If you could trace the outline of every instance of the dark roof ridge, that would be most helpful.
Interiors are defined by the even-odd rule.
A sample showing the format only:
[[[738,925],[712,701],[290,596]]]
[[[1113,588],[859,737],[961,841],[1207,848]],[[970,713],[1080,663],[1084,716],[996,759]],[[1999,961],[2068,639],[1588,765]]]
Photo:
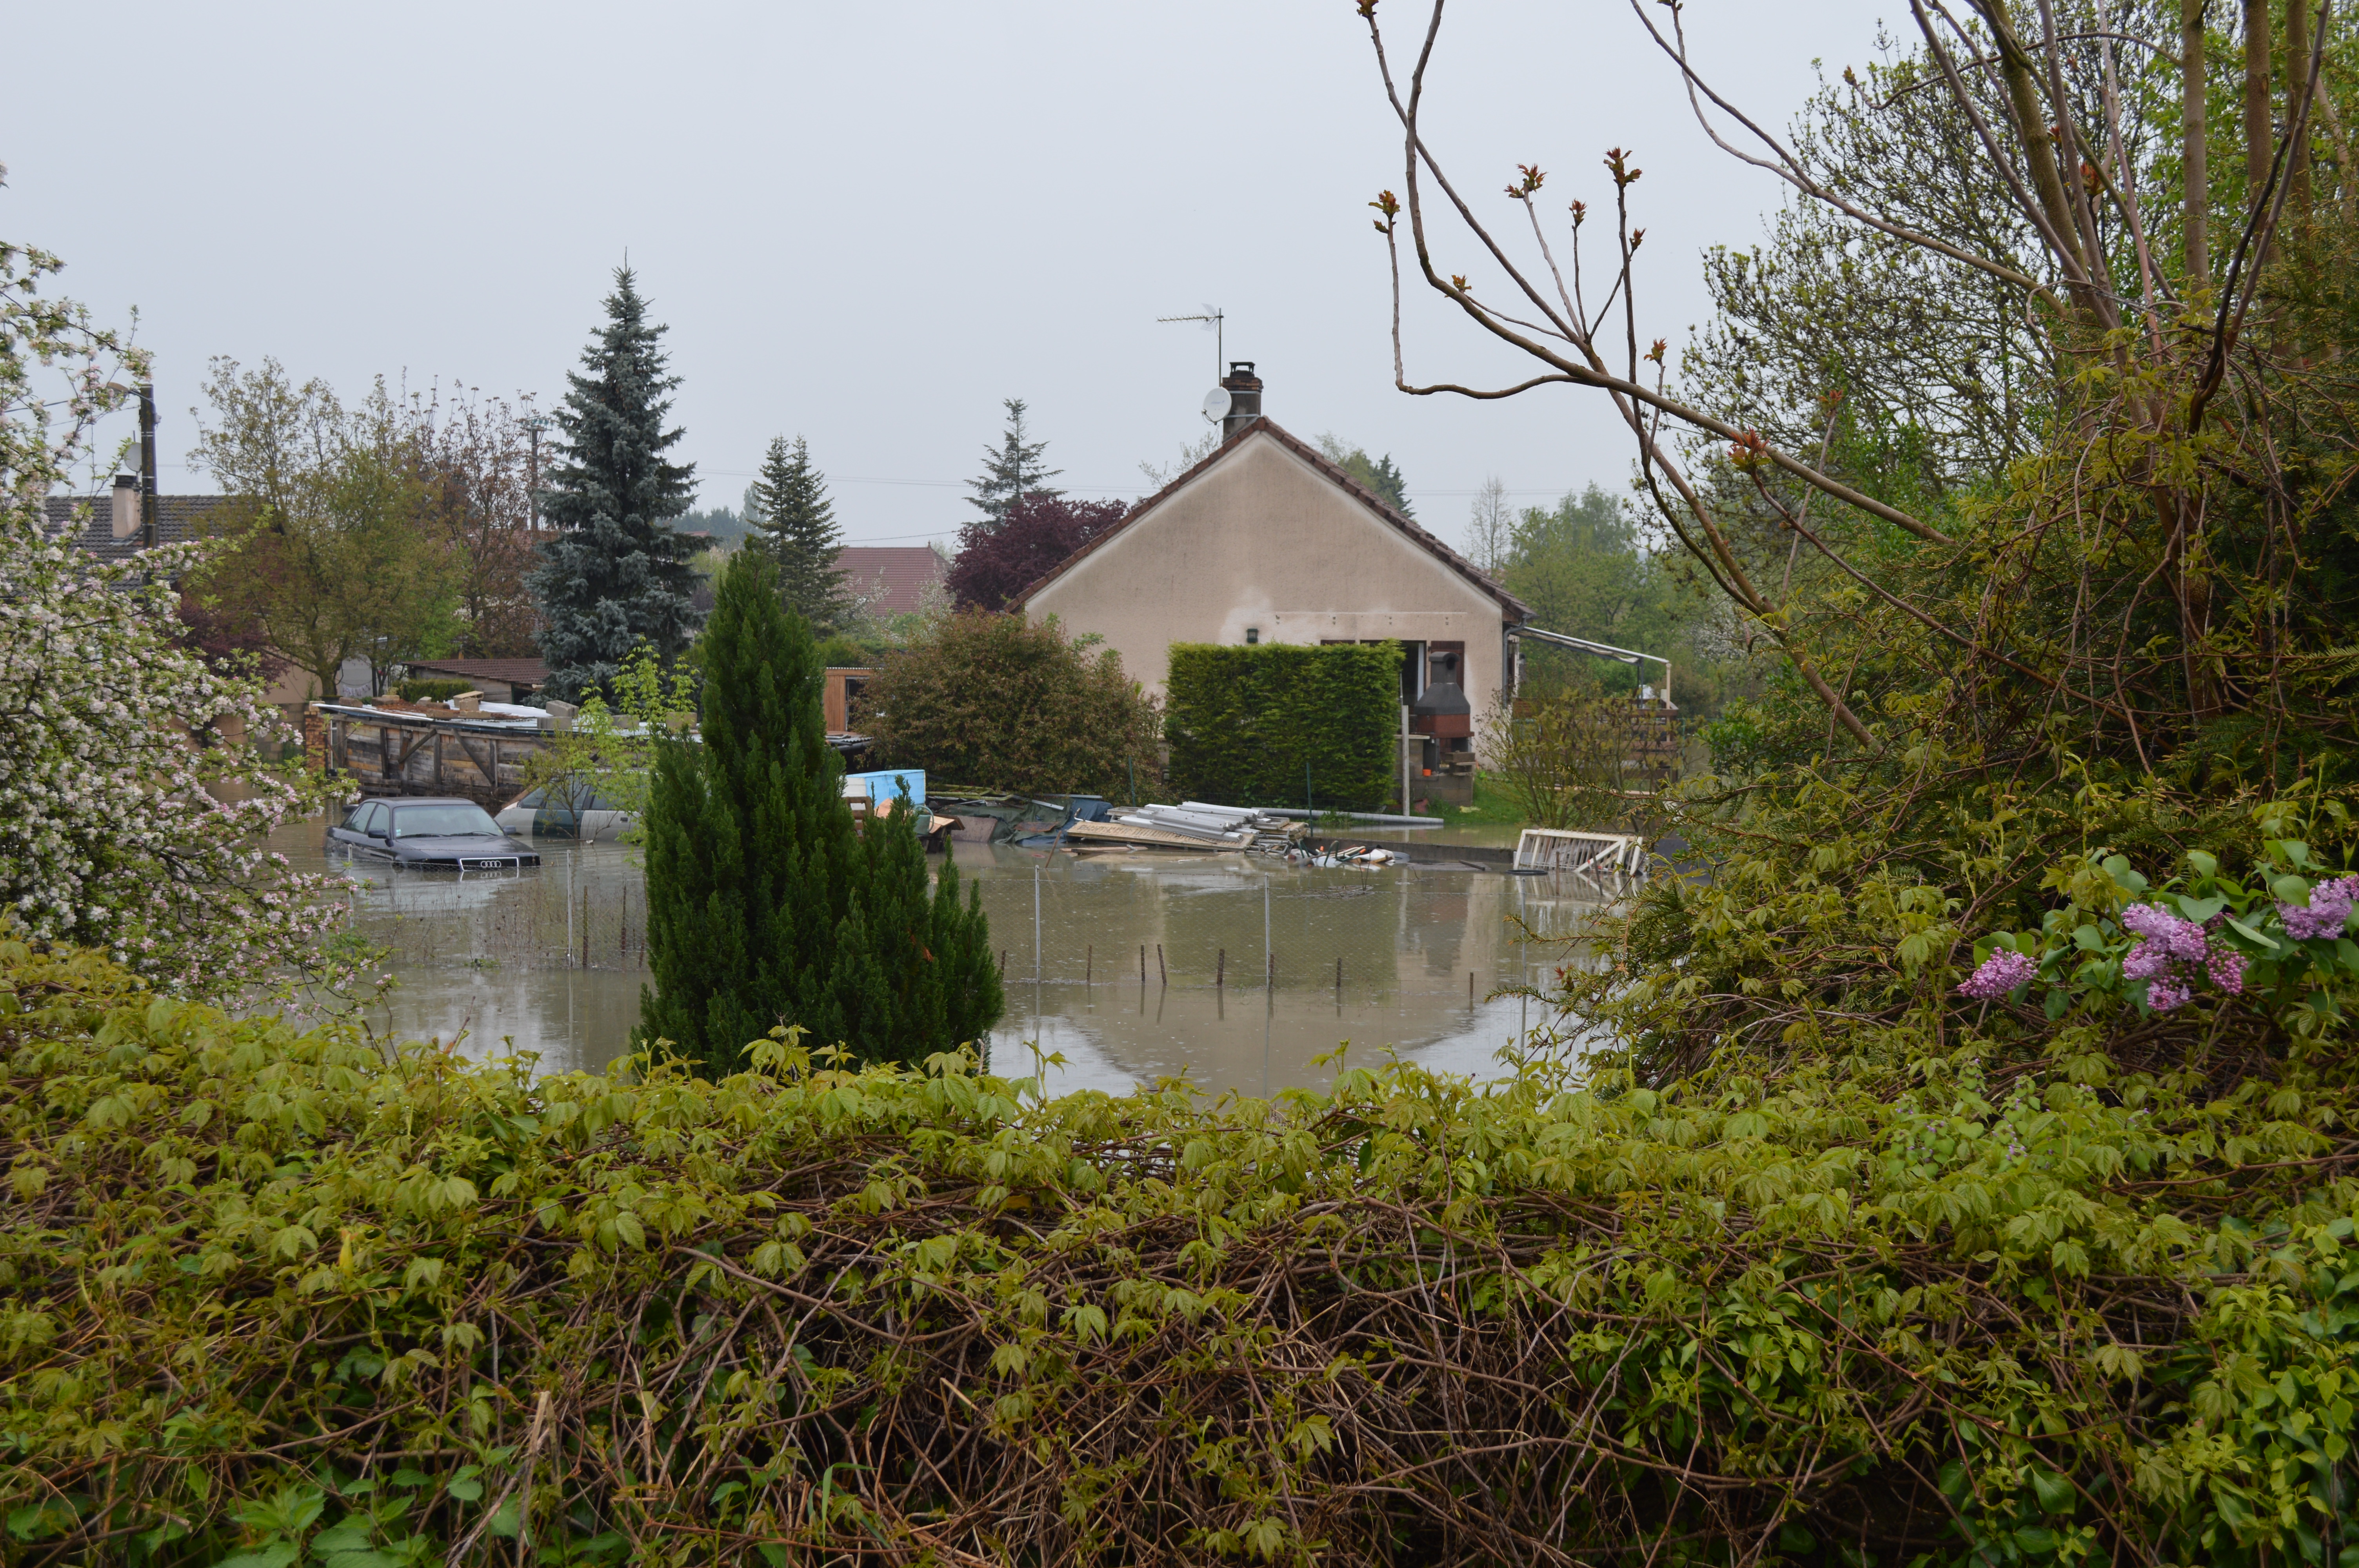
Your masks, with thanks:
[[[1099,546],[1124,531],[1222,459],[1231,447],[1256,431],[1264,431],[1410,539],[1495,600],[1512,619],[1529,619],[1532,608],[1414,521],[1390,506],[1316,449],[1290,434],[1266,416],[1260,416],[1223,440],[1214,450],[1133,507],[1113,526],[1098,534],[1016,595],[1011,603],[1027,605],[1033,595],[1061,577]]]

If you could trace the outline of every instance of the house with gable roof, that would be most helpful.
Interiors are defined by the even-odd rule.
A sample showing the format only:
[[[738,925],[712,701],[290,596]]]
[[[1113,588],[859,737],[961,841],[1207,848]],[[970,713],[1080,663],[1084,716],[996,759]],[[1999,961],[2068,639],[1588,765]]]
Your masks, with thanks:
[[[1221,384],[1232,395],[1221,446],[1026,589],[1016,602],[1036,622],[1054,614],[1071,633],[1096,635],[1121,655],[1125,672],[1159,695],[1168,673],[1168,649],[1175,641],[1235,644],[1399,641],[1404,646],[1403,702],[1413,703],[1430,686],[1458,685],[1477,719],[1516,685],[1516,652],[1506,630],[1529,619],[1529,607],[1428,531],[1381,501],[1321,454],[1261,413],[1262,381],[1241,361]],[[1466,750],[1463,736],[1442,749]]]

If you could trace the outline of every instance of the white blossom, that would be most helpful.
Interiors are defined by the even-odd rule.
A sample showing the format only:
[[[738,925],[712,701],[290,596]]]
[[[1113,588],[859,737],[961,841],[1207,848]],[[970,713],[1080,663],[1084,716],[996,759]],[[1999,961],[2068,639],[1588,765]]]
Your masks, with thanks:
[[[317,951],[317,939],[342,916],[326,879],[300,877],[263,849],[262,836],[311,805],[317,789],[297,769],[288,777],[260,760],[255,742],[283,736],[286,725],[255,680],[223,676],[182,643],[174,581],[201,557],[201,546],[161,546],[122,563],[103,563],[48,535],[44,502],[87,456],[92,422],[125,401],[117,383],[147,375],[146,356],[90,322],[82,308],[38,292],[56,258],[0,241],[0,904],[28,935],[103,948],[168,988],[223,996],[286,975]],[[62,375],[70,395],[44,401],[37,379]]]

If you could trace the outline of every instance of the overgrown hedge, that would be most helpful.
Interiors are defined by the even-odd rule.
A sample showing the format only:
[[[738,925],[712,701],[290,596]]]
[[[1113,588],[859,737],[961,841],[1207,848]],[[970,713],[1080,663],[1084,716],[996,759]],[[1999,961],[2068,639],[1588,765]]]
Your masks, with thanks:
[[[1165,707],[1170,781],[1180,797],[1238,806],[1304,806],[1307,784],[1318,805],[1345,809],[1379,810],[1393,796],[1397,782],[1401,647],[1396,643],[1305,646],[1278,643],[1252,646],[1177,643],[1170,645]]]
[[[1482,1089],[1401,1065],[1342,1072],[1332,1092],[1206,1106],[1183,1091],[1041,1100],[959,1057],[850,1074],[774,1040],[734,1078],[554,1076],[223,1013],[153,996],[100,957],[1,941],[0,1513],[10,1563],[287,1564],[897,1562],[942,1563],[2335,1563],[2345,1548],[2359,1295],[2346,1093],[2292,1064],[2274,1087],[2005,1064],[1970,1026],[1887,1098],[1823,1071],[1652,1091],[1608,1071],[1582,1087],[1535,1064]]]

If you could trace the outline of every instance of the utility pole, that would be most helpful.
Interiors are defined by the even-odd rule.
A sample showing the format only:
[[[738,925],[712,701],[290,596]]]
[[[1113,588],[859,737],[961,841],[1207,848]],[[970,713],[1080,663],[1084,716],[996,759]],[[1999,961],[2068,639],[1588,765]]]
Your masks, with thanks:
[[[528,466],[527,490],[530,510],[530,529],[537,534],[540,524],[540,495],[538,481],[538,450],[541,436],[550,423],[547,416],[534,413],[521,422],[530,434],[531,441]]]
[[[160,543],[160,521],[157,481],[156,407],[152,384],[139,386],[141,471],[140,475],[142,540],[143,547],[152,549]]]

